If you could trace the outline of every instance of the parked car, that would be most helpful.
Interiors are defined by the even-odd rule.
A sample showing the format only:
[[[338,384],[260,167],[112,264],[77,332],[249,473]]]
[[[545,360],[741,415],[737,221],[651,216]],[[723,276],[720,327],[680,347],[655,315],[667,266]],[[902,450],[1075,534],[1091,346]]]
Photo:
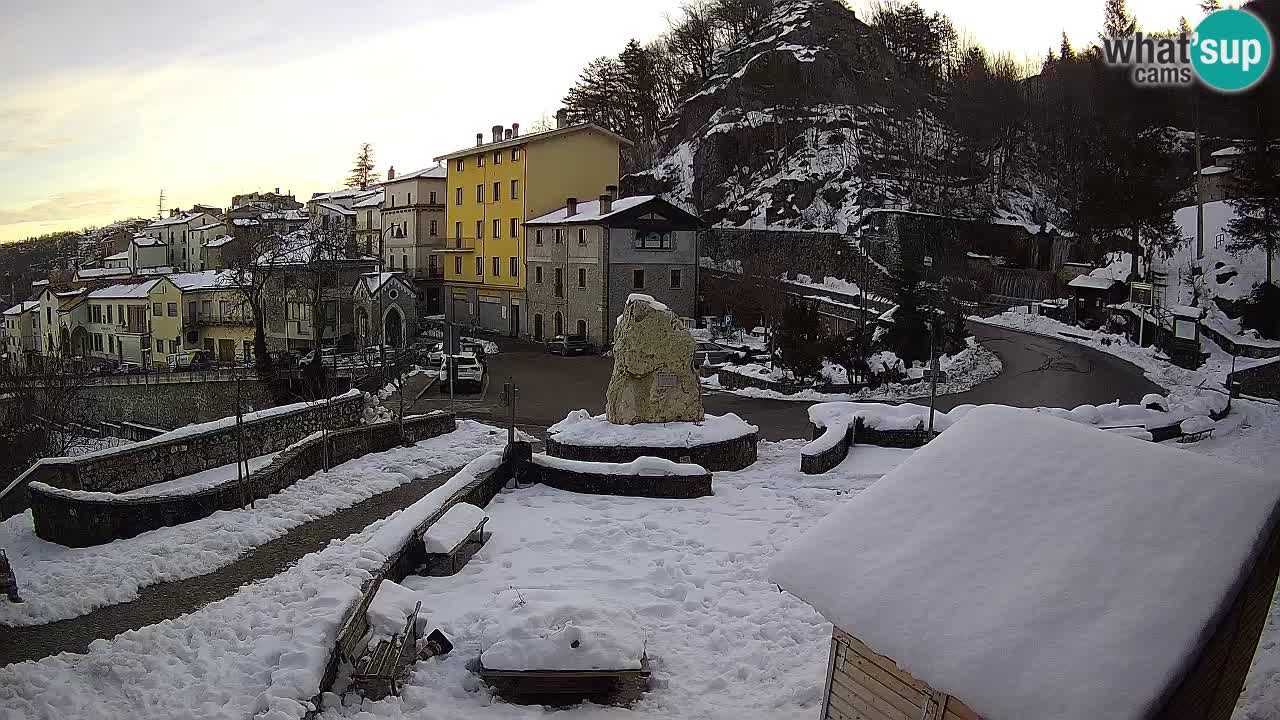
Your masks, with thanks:
[[[704,341],[698,341],[693,359],[694,365],[698,367],[705,365],[717,365],[725,363],[735,356],[736,352],[712,342]]]
[[[444,347],[443,343],[436,343],[427,354],[428,362],[432,365],[438,367],[441,363],[444,356]]]
[[[485,368],[482,362],[475,356],[469,353],[459,354],[460,355],[444,356],[438,374],[442,390],[447,390],[450,382],[450,373],[459,385],[469,385],[478,391],[482,388],[485,372]]]
[[[592,348],[590,344],[584,336],[576,335],[564,336],[566,335],[557,335],[547,342],[547,351],[552,353],[564,355],[588,354],[592,352]]]
[[[274,351],[269,354],[273,366],[292,369],[297,367],[300,363],[301,357],[299,353],[291,351]]]
[[[313,350],[302,357],[302,364],[313,364],[318,360],[323,364],[328,365],[332,365],[337,358],[338,354],[337,349],[332,347],[326,347],[318,350]]]
[[[215,364],[212,354],[203,350],[188,350],[169,354],[166,359],[170,371],[205,370],[213,368]]]
[[[119,364],[115,370],[115,374],[136,374],[145,372],[145,368],[141,364],[129,361],[124,361]]]

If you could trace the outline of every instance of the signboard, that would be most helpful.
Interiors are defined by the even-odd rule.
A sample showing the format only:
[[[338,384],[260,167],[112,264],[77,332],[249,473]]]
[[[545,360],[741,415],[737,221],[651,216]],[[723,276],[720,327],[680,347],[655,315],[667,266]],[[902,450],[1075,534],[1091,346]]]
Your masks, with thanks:
[[[923,260],[924,264],[924,267],[929,268],[933,267],[933,258],[930,256],[924,256]]]
[[[659,388],[675,387],[677,384],[677,377],[673,373],[665,372],[659,372],[657,378]]]
[[[1130,284],[1131,290],[1131,302],[1138,305],[1149,306],[1153,304],[1153,285],[1150,283],[1134,282]]]
[[[1188,320],[1179,318],[1175,318],[1175,335],[1178,339],[1195,340],[1197,337],[1198,329],[1197,322],[1193,320]]]

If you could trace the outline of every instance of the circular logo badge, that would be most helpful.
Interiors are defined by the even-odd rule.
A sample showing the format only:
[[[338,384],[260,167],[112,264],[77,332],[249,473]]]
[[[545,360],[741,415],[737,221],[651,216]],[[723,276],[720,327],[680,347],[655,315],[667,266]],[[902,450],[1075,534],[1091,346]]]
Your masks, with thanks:
[[[1211,13],[1198,25],[1192,43],[1192,63],[1200,79],[1209,86],[1222,92],[1235,92],[1245,90],[1256,84],[1266,75],[1272,61],[1272,40],[1266,25],[1253,14],[1243,10],[1227,9]]]

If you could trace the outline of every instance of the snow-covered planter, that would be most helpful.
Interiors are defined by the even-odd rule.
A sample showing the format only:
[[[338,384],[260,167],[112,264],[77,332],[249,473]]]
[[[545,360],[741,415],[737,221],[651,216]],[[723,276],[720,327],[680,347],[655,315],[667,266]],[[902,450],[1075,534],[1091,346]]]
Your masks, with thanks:
[[[642,457],[662,458],[671,461],[696,464],[712,472],[744,469],[755,462],[758,429],[731,412],[722,416],[706,415],[702,422],[639,423],[628,425],[610,423],[604,415],[592,416],[586,409],[572,412],[562,421],[550,427],[546,445],[548,455],[562,459],[610,463],[627,463]]]
[[[641,457],[626,463],[588,462],[535,454],[526,473],[528,479],[563,490],[580,493],[660,498],[693,498],[712,495],[712,476],[707,470],[696,464],[675,462],[657,457]]]
[[[492,618],[483,632],[481,662],[484,669],[520,671],[550,670],[555,671],[640,670],[645,654],[645,633],[632,610],[608,599],[587,593],[572,591],[511,589],[497,596]]]

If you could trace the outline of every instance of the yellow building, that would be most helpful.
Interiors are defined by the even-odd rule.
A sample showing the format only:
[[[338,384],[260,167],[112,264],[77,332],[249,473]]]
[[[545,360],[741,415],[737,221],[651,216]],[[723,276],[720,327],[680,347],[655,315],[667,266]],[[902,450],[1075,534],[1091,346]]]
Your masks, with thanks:
[[[244,296],[233,284],[232,271],[201,271],[166,276],[157,281],[148,296],[152,305],[151,333],[156,352],[152,356],[152,363],[157,367],[166,366],[168,354],[182,350],[206,350],[219,362],[252,361],[253,317]]]
[[[620,149],[633,143],[595,124],[565,125],[561,113],[557,129],[520,136],[518,127],[493,126],[491,141],[485,144],[483,134],[477,134],[475,146],[434,158],[447,164],[445,248],[434,251],[443,255],[446,287],[445,311],[454,321],[514,335],[528,334],[527,310],[524,306],[525,270],[524,221],[565,205],[566,198],[592,199],[619,182]]]

